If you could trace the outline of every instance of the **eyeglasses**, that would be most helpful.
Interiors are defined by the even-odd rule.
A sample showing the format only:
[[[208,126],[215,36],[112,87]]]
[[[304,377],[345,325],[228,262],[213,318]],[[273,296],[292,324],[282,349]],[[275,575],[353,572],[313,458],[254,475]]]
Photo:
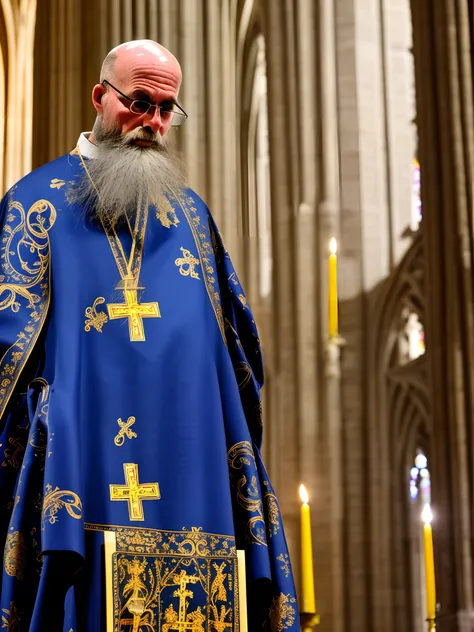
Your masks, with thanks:
[[[146,114],[151,108],[157,108],[160,110],[161,118],[167,123],[171,118],[171,126],[177,127],[182,125],[188,117],[185,111],[176,103],[169,103],[157,105],[144,100],[132,99],[120,91],[107,80],[103,80],[101,85],[105,87],[105,84],[109,86],[117,92],[123,98],[130,102],[129,108],[132,113],[140,115]]]

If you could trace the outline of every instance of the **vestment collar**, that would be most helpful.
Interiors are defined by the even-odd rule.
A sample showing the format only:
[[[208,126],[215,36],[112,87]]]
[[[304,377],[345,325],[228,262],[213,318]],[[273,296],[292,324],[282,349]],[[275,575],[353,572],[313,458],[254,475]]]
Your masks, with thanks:
[[[90,141],[89,138],[92,132],[82,132],[78,140],[77,145],[81,154],[86,158],[94,158],[97,156],[98,148],[95,144]]]

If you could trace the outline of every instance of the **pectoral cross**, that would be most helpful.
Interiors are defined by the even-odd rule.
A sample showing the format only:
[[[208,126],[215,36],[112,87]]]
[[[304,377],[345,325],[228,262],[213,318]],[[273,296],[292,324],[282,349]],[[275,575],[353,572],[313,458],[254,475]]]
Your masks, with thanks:
[[[110,320],[124,318],[128,318],[130,342],[145,341],[145,335],[144,331],[143,318],[161,318],[158,302],[146,303],[139,303],[137,295],[137,289],[123,289],[125,303],[106,304]]]
[[[144,521],[143,500],[159,500],[161,496],[158,483],[150,483],[140,484],[138,476],[138,465],[133,463],[124,463],[123,466],[126,485],[110,485],[110,499],[113,501],[128,501],[129,519],[132,521]]]

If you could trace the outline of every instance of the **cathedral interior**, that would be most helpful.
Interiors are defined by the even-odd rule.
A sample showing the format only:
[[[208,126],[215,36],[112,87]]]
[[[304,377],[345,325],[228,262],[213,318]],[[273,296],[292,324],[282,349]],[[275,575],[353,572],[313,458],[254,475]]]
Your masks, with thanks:
[[[280,502],[298,588],[301,592],[300,484],[304,482],[310,497],[313,567],[320,632],[418,632],[427,628],[423,505],[432,506],[438,630],[449,632],[474,630],[474,221],[473,0],[15,0],[0,0],[0,179],[3,194],[27,172],[73,149],[81,131],[91,130],[95,116],[90,96],[106,52],[123,41],[145,38],[161,42],[180,60],[184,77],[179,100],[190,117],[174,138],[186,162],[189,183],[207,203],[221,231],[254,312],[263,345],[266,381],[263,392],[264,428],[263,455]],[[337,287],[330,262],[337,266]],[[331,239],[338,249],[330,255]]]

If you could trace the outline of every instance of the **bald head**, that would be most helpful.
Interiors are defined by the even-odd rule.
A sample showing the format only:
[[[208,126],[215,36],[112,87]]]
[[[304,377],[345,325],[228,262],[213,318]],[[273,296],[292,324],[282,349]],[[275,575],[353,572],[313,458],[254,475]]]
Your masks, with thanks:
[[[100,76],[100,83],[104,80],[114,81],[118,72],[132,62],[148,60],[152,64],[164,66],[177,72],[179,76],[179,81],[181,84],[181,68],[177,59],[170,51],[160,44],[152,40],[135,40],[120,44],[111,50],[107,55],[102,65]]]

